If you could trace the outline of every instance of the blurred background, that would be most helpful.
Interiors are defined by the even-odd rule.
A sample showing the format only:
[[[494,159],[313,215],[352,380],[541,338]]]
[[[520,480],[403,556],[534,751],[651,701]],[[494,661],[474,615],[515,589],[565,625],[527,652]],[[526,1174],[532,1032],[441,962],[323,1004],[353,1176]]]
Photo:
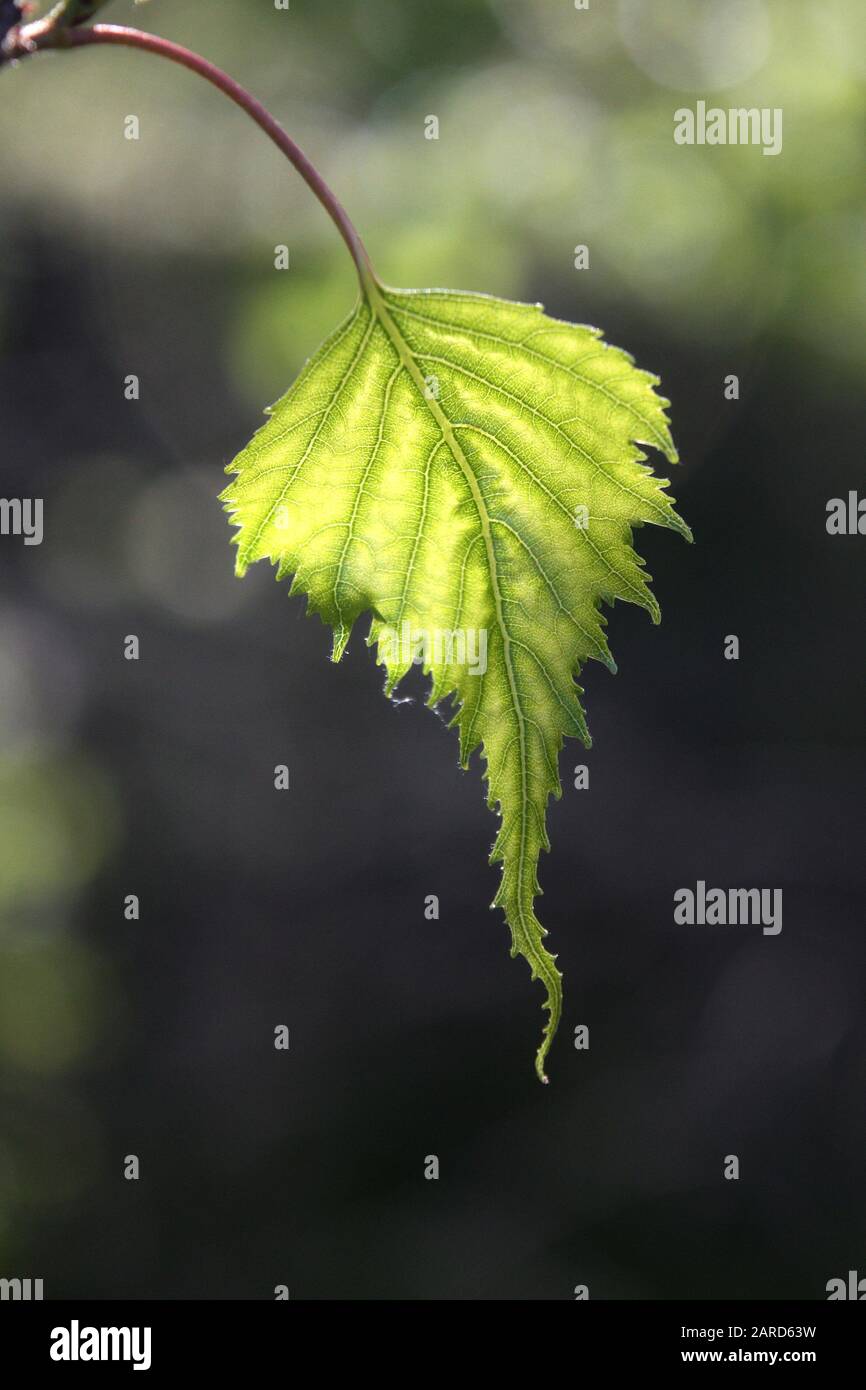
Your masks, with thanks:
[[[282,12],[269,0],[116,2],[103,17],[148,26],[213,58],[260,97],[308,152],[349,209],[384,280],[404,286],[446,285],[544,302],[551,314],[596,324],[662,379],[682,460],[672,487],[697,544],[649,528],[638,536],[665,616],[660,629],[626,606],[608,616],[619,675],[591,666],[582,677],[594,749],[565,748],[563,800],[551,808],[541,913],[565,976],[566,1010],[546,1089],[532,1075],[542,996],[488,905],[497,887],[479,770],[458,771],[456,736],[419,703],[389,705],[361,633],[334,669],[327,634],[262,566],[237,582],[218,495],[225,466],[354,299],[353,269],[336,233],[301,181],[243,115],[197,78],[142,54],[106,50],[42,56],[0,76],[0,496],[45,498],[45,543],[0,542],[0,1276],[43,1277],[46,1297],[269,1298],[281,1283],[298,1299],[568,1299],[584,1283],[593,1298],[824,1298],[827,1279],[866,1267],[866,1064],[863,812],[864,538],[826,535],[826,501],[864,486],[866,11],[859,0],[595,0],[586,12],[563,0],[298,0]],[[783,108],[783,152],[674,145],[673,112],[696,103]],[[672,894],[696,882],[784,889],[784,929],[675,926]],[[274,764],[289,764],[291,791],[274,792]],[[725,1155],[740,1156],[740,1181],[723,1180]],[[141,660],[123,660],[125,635],[139,635]],[[726,635],[740,636],[740,661],[722,659]],[[274,1051],[276,1025],[291,1028],[290,1052]],[[123,1180],[127,1154],[140,1157],[140,1181]],[[275,245],[290,247],[291,269],[274,270]],[[123,398],[127,374],[141,378],[140,401]],[[590,790],[572,789],[579,763],[590,766]],[[140,896],[140,921],[124,919],[126,895]],[[123,138],[126,115],[140,117],[140,141]],[[439,895],[440,920],[424,920],[424,898]],[[740,400],[723,398],[727,374],[740,376]],[[423,1179],[429,1154],[440,1158],[440,1181]],[[589,246],[589,270],[574,270],[577,244]],[[423,138],[428,114],[440,119],[439,141]],[[572,1046],[579,1024],[590,1028],[589,1051]]]

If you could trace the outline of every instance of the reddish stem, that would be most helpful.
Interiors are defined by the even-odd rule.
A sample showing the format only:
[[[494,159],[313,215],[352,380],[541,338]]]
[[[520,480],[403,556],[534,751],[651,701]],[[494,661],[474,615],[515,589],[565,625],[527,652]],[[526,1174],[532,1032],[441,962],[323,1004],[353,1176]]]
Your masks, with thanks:
[[[305,154],[261,103],[225,72],[187,48],[158,36],[126,26],[100,24],[87,28],[73,28],[57,31],[50,46],[78,48],[93,45],[111,45],[135,48],[161,56],[198,74],[221,91],[250,116],[295,167],[335,223],[349,250],[357,269],[363,290],[367,292],[375,278],[368,255],[360,237],[342,205]]]

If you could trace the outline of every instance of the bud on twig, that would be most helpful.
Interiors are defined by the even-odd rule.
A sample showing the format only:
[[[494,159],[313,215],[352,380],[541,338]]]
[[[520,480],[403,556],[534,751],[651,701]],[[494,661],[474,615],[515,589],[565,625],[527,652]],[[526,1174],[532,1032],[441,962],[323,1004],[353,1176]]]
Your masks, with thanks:
[[[11,59],[19,59],[45,48],[57,47],[61,44],[64,31],[84,24],[107,4],[110,0],[59,0],[44,18],[25,23],[28,13],[35,8],[30,0],[0,0],[0,64]]]

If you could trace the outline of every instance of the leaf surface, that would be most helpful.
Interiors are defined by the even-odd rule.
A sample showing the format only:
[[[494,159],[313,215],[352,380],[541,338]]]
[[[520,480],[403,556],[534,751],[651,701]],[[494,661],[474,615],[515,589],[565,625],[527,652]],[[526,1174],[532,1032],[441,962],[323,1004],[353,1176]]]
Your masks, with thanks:
[[[545,827],[547,798],[561,794],[557,763],[566,735],[590,742],[575,676],[590,657],[614,670],[600,605],[620,599],[643,606],[657,622],[660,614],[642,562],[631,546],[633,527],[652,522],[691,536],[639,445],[649,445],[677,461],[656,379],[635,367],[629,355],[604,343],[597,330],[552,319],[538,306],[443,290],[397,291],[372,285],[351,315],[317,352],[248,446],[227,469],[235,476],[221,497],[236,527],[237,573],[260,559],[270,559],[334,631],[333,659],[340,659],[357,618],[366,613],[390,694],[418,656],[431,679],[430,705],[452,697],[463,767],[480,744],[486,767],[489,804],[501,817],[491,859],[503,867],[494,906],[502,906],[512,935],[512,954],[522,954],[545,989],[548,1017],[535,1061],[540,1079],[562,1008],[561,978],[534,910],[540,850],[550,848]]]

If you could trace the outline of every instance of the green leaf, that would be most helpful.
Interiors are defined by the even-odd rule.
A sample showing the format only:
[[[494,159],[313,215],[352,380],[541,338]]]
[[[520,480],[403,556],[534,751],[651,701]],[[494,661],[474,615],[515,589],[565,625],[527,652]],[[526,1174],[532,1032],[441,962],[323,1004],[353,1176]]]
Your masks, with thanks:
[[[599,606],[623,598],[660,617],[642,562],[630,546],[632,529],[649,521],[691,536],[638,445],[651,444],[673,462],[677,459],[655,378],[636,368],[628,354],[604,344],[597,330],[552,319],[538,306],[443,290],[395,291],[371,282],[353,313],[322,346],[249,445],[227,469],[236,477],[221,497],[237,529],[237,572],[266,557],[334,630],[333,659],[340,659],[357,618],[372,614],[370,633],[391,694],[419,653],[431,678],[430,706],[452,696],[463,767],[481,744],[491,805],[502,818],[490,860],[503,866],[494,906],[502,906],[512,934],[512,955],[522,954],[546,990],[547,1021],[535,1063],[539,1077],[561,1014],[561,977],[534,912],[539,852],[549,847],[545,824],[547,798],[561,795],[557,762],[565,735],[590,743],[575,677],[588,657],[614,668]]]

